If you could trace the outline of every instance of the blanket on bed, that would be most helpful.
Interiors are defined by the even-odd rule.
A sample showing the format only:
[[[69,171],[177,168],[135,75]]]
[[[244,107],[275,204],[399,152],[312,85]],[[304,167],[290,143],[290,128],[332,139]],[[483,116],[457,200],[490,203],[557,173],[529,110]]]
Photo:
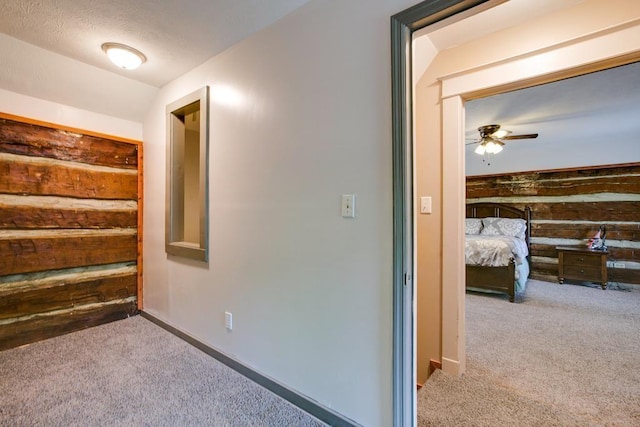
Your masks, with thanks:
[[[529,266],[526,258],[529,252],[525,241],[517,237],[503,236],[466,235],[465,246],[465,261],[467,265],[490,266],[507,266],[512,258],[514,260],[516,267],[515,277],[516,281],[516,291],[520,292],[524,291],[529,271]]]
[[[525,241],[516,237],[502,236],[467,235],[465,242],[465,262],[470,265],[489,266],[506,266],[513,257],[516,264],[522,263],[526,258],[528,254],[527,246]]]

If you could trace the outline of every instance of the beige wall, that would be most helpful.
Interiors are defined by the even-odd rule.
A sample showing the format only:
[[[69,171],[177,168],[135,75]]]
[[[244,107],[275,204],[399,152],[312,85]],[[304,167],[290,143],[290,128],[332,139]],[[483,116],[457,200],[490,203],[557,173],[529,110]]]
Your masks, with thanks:
[[[596,32],[615,27],[637,27],[640,16],[640,3],[633,0],[620,0],[612,1],[596,0],[584,2],[577,6],[536,19],[519,26],[501,31],[439,53],[415,86],[415,122],[416,196],[429,195],[433,197],[434,214],[417,216],[417,380],[420,384],[426,380],[430,358],[443,362],[443,342],[453,339],[464,345],[463,332],[459,323],[454,324],[446,320],[456,316],[463,325],[464,319],[464,305],[442,302],[444,286],[460,286],[460,283],[443,283],[443,273],[456,268],[459,263],[443,255],[459,242],[451,242],[443,225],[452,220],[451,211],[443,210],[443,204],[451,202],[452,193],[459,194],[457,187],[442,194],[445,181],[459,181],[446,174],[461,173],[455,155],[448,159],[449,152],[457,152],[461,149],[457,146],[447,147],[445,142],[457,139],[443,139],[442,125],[443,121],[440,79],[455,73],[463,73],[524,56],[545,49],[556,49],[560,43],[571,45]],[[488,86],[496,86],[496,82],[511,83],[511,75],[494,75],[486,81],[493,81]],[[453,360],[458,356],[463,371],[464,348],[453,351]],[[550,58],[551,64],[540,64],[542,69],[552,69],[554,61],[560,62],[567,58]],[[601,46],[602,53],[610,47],[613,52],[615,46]]]
[[[0,88],[0,112],[80,129],[137,140],[142,140],[142,124],[140,123],[112,116],[101,114],[67,105],[38,98],[6,90]]]
[[[389,16],[410,6],[415,0],[313,0],[256,35],[251,36],[161,89],[144,122],[145,158],[145,311],[259,372],[364,426],[392,426],[393,272],[391,102]],[[164,253],[164,225],[166,141],[165,105],[205,85],[210,85],[209,173],[210,229],[210,263],[189,263]],[[356,218],[343,218],[340,213],[341,194],[356,194]],[[233,332],[224,328],[224,312],[233,312]]]

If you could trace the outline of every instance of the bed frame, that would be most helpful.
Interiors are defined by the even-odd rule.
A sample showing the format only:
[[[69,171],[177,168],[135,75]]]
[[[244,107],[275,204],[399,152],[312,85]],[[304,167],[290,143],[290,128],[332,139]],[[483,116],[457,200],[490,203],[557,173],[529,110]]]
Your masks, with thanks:
[[[466,288],[485,289],[507,294],[510,302],[515,302],[515,263],[513,259],[508,266],[498,267],[476,266],[466,265]],[[531,209],[526,206],[524,210],[520,210],[512,206],[496,203],[472,203],[466,205],[466,218],[480,218],[491,217],[514,218],[523,218],[526,222],[527,228],[525,236],[527,246],[529,250],[529,254],[527,260],[531,266],[530,235]]]

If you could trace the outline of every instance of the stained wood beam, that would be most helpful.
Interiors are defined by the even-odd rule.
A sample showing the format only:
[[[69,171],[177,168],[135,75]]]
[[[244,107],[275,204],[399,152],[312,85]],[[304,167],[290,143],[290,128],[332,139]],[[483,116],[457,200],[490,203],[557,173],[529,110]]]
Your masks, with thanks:
[[[117,320],[123,319],[137,314],[136,299],[132,298],[109,303],[88,305],[67,310],[61,310],[43,314],[37,314],[27,319],[2,325],[0,325],[0,351],[67,333],[84,329]]]
[[[82,279],[82,275],[78,274],[78,278],[70,277],[67,281],[63,281],[50,285],[26,288],[20,288],[9,291],[2,291],[2,285],[0,285],[0,320],[16,319],[29,316],[34,313],[45,313],[58,310],[70,309],[89,304],[97,304],[115,300],[120,300],[136,296],[137,288],[137,272],[93,279]]]
[[[119,211],[63,209],[57,209],[17,206],[0,206],[0,229],[80,229],[91,228],[95,229],[106,228],[135,228],[137,224],[137,210]]]
[[[110,235],[89,235],[71,236],[60,235],[56,237],[0,237],[0,276],[39,271],[60,269],[83,266],[107,264],[131,261],[135,261],[137,256],[137,234],[117,235]]]
[[[59,161],[0,153],[0,174],[3,178],[0,182],[0,193],[60,196],[101,199],[122,199],[137,200],[138,179],[136,172],[130,173],[122,169],[115,169],[96,166],[90,167]]]
[[[554,223],[538,223],[534,222],[532,225],[532,237],[542,236],[552,238],[585,239],[592,237],[598,229],[600,223],[596,222],[592,223],[577,223],[565,221]],[[612,240],[629,240],[640,241],[640,222],[624,224],[607,222],[606,225],[607,230],[607,239]]]
[[[106,166],[131,169],[136,169],[138,164],[137,145],[73,132],[0,118],[0,152],[71,161]]]

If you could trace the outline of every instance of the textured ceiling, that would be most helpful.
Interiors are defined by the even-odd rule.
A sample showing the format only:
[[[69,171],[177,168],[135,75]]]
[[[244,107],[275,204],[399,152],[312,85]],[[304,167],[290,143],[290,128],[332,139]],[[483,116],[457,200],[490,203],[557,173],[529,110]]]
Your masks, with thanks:
[[[0,32],[33,45],[139,81],[155,87],[159,87],[190,70],[251,34],[269,25],[309,0],[160,0],[11,0],[0,2]],[[129,45],[143,52],[148,59],[144,66],[134,71],[121,70],[110,63],[102,51],[100,46],[105,42],[116,42]]]
[[[104,114],[141,122],[158,88],[308,2],[308,0],[176,0],[0,0],[0,88],[22,94]],[[638,111],[624,106],[639,106],[638,92],[640,71],[636,68],[634,72],[600,83],[591,82],[595,89],[580,89],[577,95],[570,90],[578,83],[558,84],[551,89],[535,88],[470,102],[467,106],[467,138],[476,138],[478,125],[496,122],[515,133],[540,132],[540,138],[534,143],[543,144],[548,135],[562,133],[553,127],[559,117],[590,117],[586,110],[606,112],[609,126],[591,119],[569,132],[572,138],[592,137],[603,129],[626,129],[631,115],[636,114],[630,122],[637,123]],[[523,20],[583,1],[579,0],[512,0],[476,16],[439,28],[423,31],[439,49],[446,49],[484,34],[514,25]],[[128,44],[144,52],[149,60],[135,71],[120,70],[108,61],[99,46],[108,41]],[[612,82],[619,84],[626,82],[621,89],[610,87]],[[514,141],[524,145],[528,141]]]

